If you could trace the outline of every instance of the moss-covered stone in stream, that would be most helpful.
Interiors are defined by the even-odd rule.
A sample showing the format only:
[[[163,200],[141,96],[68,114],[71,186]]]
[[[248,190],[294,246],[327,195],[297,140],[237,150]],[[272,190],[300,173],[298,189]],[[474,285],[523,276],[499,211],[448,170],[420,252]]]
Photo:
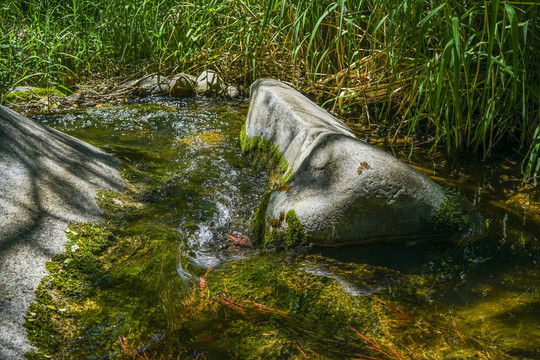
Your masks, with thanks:
[[[452,190],[446,190],[447,197],[440,207],[437,213],[428,218],[428,221],[435,232],[439,234],[459,236],[468,235],[477,235],[481,233],[483,226],[480,214],[476,210],[459,192]]]
[[[123,242],[104,254],[95,254],[96,267],[88,267],[84,258],[62,256],[53,260],[48,268],[50,275],[44,279],[37,292],[38,297],[31,307],[26,324],[30,340],[40,351],[27,355],[30,359],[61,358],[71,358],[70,352],[77,348],[77,353],[85,358],[96,354],[94,348],[99,343],[98,354],[113,353],[121,349],[118,336],[128,338],[133,351],[143,346],[157,334],[161,337],[167,327],[162,315],[163,309],[155,295],[163,296],[157,289],[167,289],[160,280],[162,272],[176,273],[176,258],[169,252],[159,254],[159,247],[153,249],[144,245],[144,239],[125,238],[131,243]],[[179,344],[173,338],[171,345],[176,347],[181,351]],[[178,281],[171,281],[170,286],[178,288]],[[73,259],[74,264],[61,259]],[[84,324],[84,327],[74,326],[75,323]],[[156,231],[156,235],[166,236]]]
[[[254,161],[255,166],[262,167],[274,172],[270,177],[274,186],[284,185],[291,177],[293,169],[289,169],[289,164],[279,149],[279,147],[268,140],[258,136],[247,138],[246,130],[246,124],[244,124],[240,134],[240,140],[242,152],[251,156]]]
[[[83,358],[94,356],[99,345],[98,354],[108,353],[113,354],[122,349],[117,337],[127,337],[132,350],[147,346],[148,341],[156,336],[162,337],[167,325],[163,314],[164,310],[157,296],[161,299],[172,297],[166,301],[172,303],[183,285],[176,273],[177,261],[175,251],[179,240],[177,232],[152,224],[127,223],[124,219],[132,219],[142,211],[131,195],[104,191],[99,193],[98,201],[106,211],[107,217],[123,220],[109,223],[108,227],[92,224],[72,224],[66,232],[68,239],[65,253],[58,255],[45,265],[50,274],[43,279],[36,293],[36,301],[31,306],[25,326],[30,340],[39,350],[26,356],[31,359],[72,358],[73,349]],[[182,346],[173,339],[169,344],[181,353]],[[175,306],[167,310],[176,312]],[[166,290],[176,288],[176,293]],[[170,246],[174,249],[163,249]],[[74,325],[78,323],[85,327]]]
[[[307,242],[307,235],[303,226],[298,219],[294,210],[291,210],[278,219],[267,219],[265,214],[272,191],[263,196],[258,208],[254,214],[250,228],[250,231],[255,241],[263,244],[264,248],[287,249],[296,248],[301,246]],[[287,183],[291,176],[293,171],[289,166],[278,146],[263,138],[259,137],[252,137],[248,139],[246,133],[246,125],[244,124],[240,136],[242,151],[253,157],[258,164],[263,164],[268,168],[277,172],[276,174],[271,174],[270,179],[271,187],[279,191],[289,191],[290,187]],[[284,220],[287,225],[286,231],[281,230]]]
[[[25,325],[29,339],[40,351],[26,355],[30,359],[43,359],[50,358],[52,354],[57,354],[63,341],[68,338],[72,329],[68,324],[72,322],[67,299],[77,300],[87,297],[95,291],[91,285],[100,275],[100,267],[98,257],[105,248],[110,245],[112,235],[110,231],[99,225],[88,223],[75,223],[70,225],[66,233],[69,240],[66,244],[66,252],[56,256],[46,264],[46,268],[49,273],[41,282],[36,291],[36,300],[31,305],[27,315]]]

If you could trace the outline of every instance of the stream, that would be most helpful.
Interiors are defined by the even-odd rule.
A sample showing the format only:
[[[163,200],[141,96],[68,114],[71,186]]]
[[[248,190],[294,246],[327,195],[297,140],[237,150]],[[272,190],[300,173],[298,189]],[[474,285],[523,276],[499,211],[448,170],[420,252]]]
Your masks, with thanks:
[[[62,113],[34,115],[32,119],[98,146],[115,155],[123,163],[121,171],[129,186],[128,194],[102,193],[108,225],[114,239],[98,258],[101,267],[81,291],[64,299],[63,321],[56,325],[62,339],[54,358],[95,359],[130,358],[170,359],[479,359],[540,359],[540,202],[535,179],[525,185],[520,178],[518,156],[507,155],[486,162],[472,156],[450,161],[442,154],[429,154],[424,148],[398,144],[392,146],[374,135],[357,130],[358,137],[385,149],[445,187],[458,190],[481,212],[489,226],[487,236],[476,239],[398,242],[330,248],[311,246],[293,251],[267,252],[250,243],[248,231],[251,217],[267,189],[268,174],[240,151],[239,134],[247,114],[248,104],[191,99],[148,98],[138,104],[112,107],[105,106]]]

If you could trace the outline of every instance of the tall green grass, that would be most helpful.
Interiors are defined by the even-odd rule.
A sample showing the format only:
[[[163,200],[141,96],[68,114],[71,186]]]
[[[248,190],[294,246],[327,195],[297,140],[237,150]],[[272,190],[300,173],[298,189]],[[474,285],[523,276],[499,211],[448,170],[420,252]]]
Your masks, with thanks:
[[[498,147],[509,146],[523,154],[522,170],[528,177],[540,171],[539,54],[540,6],[534,2],[433,0],[392,1],[388,0],[227,0],[122,0],[116,1],[94,0],[6,0],[0,9],[0,86],[5,88],[24,83],[68,88],[70,83],[90,79],[137,76],[147,72],[169,73],[179,71],[196,73],[205,68],[217,70],[228,81],[247,85],[260,76],[272,76],[290,83],[312,96],[331,111],[345,113],[364,112],[364,121],[386,126],[396,134],[421,135],[432,140],[433,146],[444,145],[448,152],[477,152],[487,157]]]

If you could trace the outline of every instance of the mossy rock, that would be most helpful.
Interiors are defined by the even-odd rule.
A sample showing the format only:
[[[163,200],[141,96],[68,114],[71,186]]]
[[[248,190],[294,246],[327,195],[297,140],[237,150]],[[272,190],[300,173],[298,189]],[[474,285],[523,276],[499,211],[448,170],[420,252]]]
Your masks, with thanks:
[[[265,215],[272,191],[269,191],[262,199],[258,208],[253,216],[250,231],[255,242],[261,243],[265,248],[284,249],[298,248],[306,243],[308,236],[304,228],[293,209],[285,213],[280,214],[280,219],[267,219]],[[278,146],[263,138],[259,137],[252,137],[248,139],[246,135],[246,125],[244,124],[240,136],[242,151],[254,158],[256,166],[263,166],[267,169],[274,172],[270,174],[270,186],[278,191],[287,191],[291,188],[287,183],[292,174],[293,170],[285,159]],[[283,223],[287,224],[285,232],[281,228]]]
[[[441,204],[438,212],[428,218],[428,222],[432,223],[433,231],[438,234],[442,234],[454,236],[460,236],[475,235],[483,233],[482,228],[482,220],[481,216],[472,205],[458,192],[454,190],[447,190],[446,193],[447,196],[444,202]]]
[[[252,152],[257,160],[265,157],[257,152],[265,151],[268,157],[278,160],[282,173],[277,187],[279,191],[273,192],[266,207],[265,213],[268,230],[264,237],[273,237],[273,229],[286,233],[285,216],[292,209],[310,237],[310,242],[317,245],[332,246],[381,242],[401,239],[454,237],[454,233],[477,233],[475,210],[453,197],[446,202],[448,195],[439,185],[390,154],[359,140],[345,124],[290,87],[273,79],[260,79],[251,86],[251,101],[246,126],[241,135],[242,149]],[[283,223],[283,228],[271,223]],[[288,162],[288,167],[280,166]]]
[[[279,147],[266,139],[261,137],[255,137],[247,138],[246,131],[246,124],[244,124],[240,134],[240,140],[242,152],[252,157],[254,161],[254,165],[274,172],[270,174],[271,183],[275,186],[281,186],[287,183],[291,176],[294,169],[289,168],[289,164],[279,149]]]
[[[6,93],[4,97],[6,101],[17,103],[25,102],[34,100],[38,100],[45,97],[52,96],[59,97],[63,97],[64,95],[61,91],[55,88],[36,88],[24,86],[14,88],[11,92]]]

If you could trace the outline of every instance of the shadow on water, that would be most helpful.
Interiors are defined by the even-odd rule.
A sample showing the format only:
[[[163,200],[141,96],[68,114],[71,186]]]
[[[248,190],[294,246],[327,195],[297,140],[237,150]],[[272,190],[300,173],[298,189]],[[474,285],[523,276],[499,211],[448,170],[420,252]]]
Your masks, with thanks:
[[[265,173],[252,168],[252,161],[241,154],[238,137],[247,112],[247,103],[217,103],[191,99],[179,101],[152,99],[147,103],[113,108],[102,108],[36,117],[41,122],[110,150],[124,163],[124,175],[134,190],[128,200],[117,194],[110,194],[109,220],[115,227],[116,243],[104,258],[106,265],[96,284],[98,294],[85,299],[98,305],[72,312],[83,328],[64,351],[80,358],[114,358],[126,351],[121,336],[135,346],[134,359],[144,350],[151,357],[179,356],[183,358],[239,359],[350,358],[362,355],[385,359],[385,353],[404,359],[466,359],[478,357],[531,359],[540,354],[540,347],[531,339],[540,334],[538,306],[540,202],[535,186],[520,183],[517,163],[510,158],[487,164],[466,159],[450,164],[443,156],[416,149],[410,159],[410,148],[397,146],[385,148],[442,185],[459,190],[484,215],[490,232],[481,239],[430,242],[425,240],[329,248],[315,246],[289,252],[268,252],[249,246],[246,236],[251,216],[265,190]]]

